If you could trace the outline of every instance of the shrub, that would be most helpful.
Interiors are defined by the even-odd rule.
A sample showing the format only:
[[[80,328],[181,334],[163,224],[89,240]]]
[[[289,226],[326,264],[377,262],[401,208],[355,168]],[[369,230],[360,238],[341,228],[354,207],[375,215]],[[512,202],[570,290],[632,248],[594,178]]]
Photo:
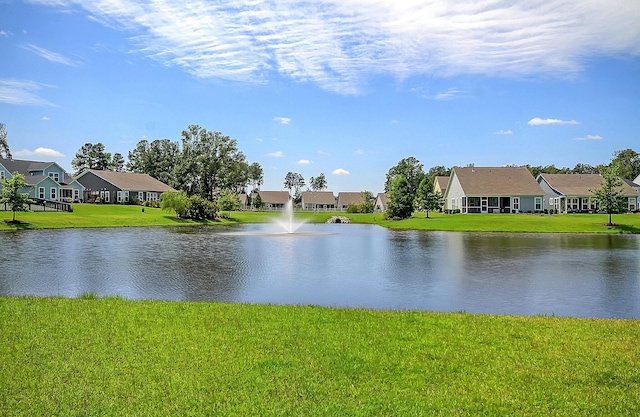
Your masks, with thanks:
[[[194,195],[189,198],[186,209],[186,217],[196,220],[214,219],[218,210],[217,205],[205,199],[198,195]]]

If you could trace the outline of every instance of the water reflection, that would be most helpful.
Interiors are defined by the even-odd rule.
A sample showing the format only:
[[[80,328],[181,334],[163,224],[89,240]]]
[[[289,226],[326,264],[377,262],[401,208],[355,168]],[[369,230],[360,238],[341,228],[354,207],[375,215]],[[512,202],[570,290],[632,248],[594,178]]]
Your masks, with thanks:
[[[288,304],[307,304],[384,309],[411,309],[502,314],[552,314],[564,316],[617,317],[640,318],[640,236],[544,234],[500,234],[392,231],[373,226],[353,225],[303,225],[303,235],[250,235],[268,226],[254,225],[221,227],[96,229],[14,232],[0,233],[0,295],[57,295],[74,297],[87,292],[138,299],[199,300]]]

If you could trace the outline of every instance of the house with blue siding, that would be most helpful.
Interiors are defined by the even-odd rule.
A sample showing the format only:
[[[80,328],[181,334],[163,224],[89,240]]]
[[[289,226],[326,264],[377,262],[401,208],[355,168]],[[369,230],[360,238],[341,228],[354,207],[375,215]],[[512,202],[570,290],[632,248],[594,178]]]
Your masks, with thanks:
[[[544,192],[530,172],[526,167],[472,167],[453,167],[445,193],[445,211],[449,213],[455,212],[466,213],[500,213],[539,212],[543,210],[543,202]]]
[[[73,202],[81,201],[84,191],[84,187],[65,171],[61,166],[54,162],[48,162],[0,158],[0,180],[4,178],[12,178],[15,171],[25,176],[25,182],[31,186],[23,191],[29,193],[30,197],[35,200],[48,201],[60,201]]]

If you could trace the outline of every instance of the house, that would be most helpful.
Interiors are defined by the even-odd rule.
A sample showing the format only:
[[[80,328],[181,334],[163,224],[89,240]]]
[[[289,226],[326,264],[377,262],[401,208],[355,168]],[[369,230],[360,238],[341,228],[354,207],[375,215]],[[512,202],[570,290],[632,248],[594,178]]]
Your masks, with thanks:
[[[389,200],[387,194],[385,193],[378,193],[376,199],[375,206],[374,208],[375,212],[385,212],[387,209]]]
[[[282,210],[290,199],[289,192],[285,191],[257,191],[264,205],[263,208],[267,210]],[[252,196],[253,200],[255,204],[255,196]]]
[[[346,211],[349,205],[358,204],[362,204],[364,201],[362,197],[362,192],[339,192],[337,199],[337,209],[341,211]]]
[[[436,176],[434,180],[434,192],[440,192],[440,194],[444,196],[445,193],[449,182],[450,177],[448,176]]]
[[[446,212],[479,213],[503,213],[538,212],[543,210],[543,202],[544,192],[526,167],[453,167],[450,179],[444,195]]]
[[[333,192],[326,191],[307,191],[302,193],[302,208],[305,210],[311,210],[315,211],[322,210],[335,210],[336,206],[336,199]]]
[[[245,193],[241,193],[239,194],[238,195],[238,199],[240,203],[240,208],[241,210],[245,210],[249,208],[250,205],[247,203],[249,202],[248,195]]]
[[[37,201],[65,201],[69,202],[82,200],[85,187],[64,170],[61,166],[54,162],[48,162],[0,158],[0,180],[13,177],[12,173],[17,172],[25,176],[25,181],[30,185],[30,189],[24,192],[28,192],[31,198]]]
[[[545,193],[544,200],[544,206],[548,209],[554,209],[560,212],[594,212],[598,210],[598,204],[592,191],[602,186],[603,177],[599,174],[549,174],[543,173],[538,175],[537,180]],[[623,196],[627,198],[627,209],[630,211],[636,211],[638,206],[638,194],[636,190],[626,182],[624,180],[621,189]]]
[[[90,202],[115,203],[122,203],[132,201],[144,202],[145,201],[156,201],[160,199],[160,195],[166,191],[174,191],[173,188],[152,177],[147,174],[88,169],[83,172],[77,177],[77,181],[85,187],[85,201]]]

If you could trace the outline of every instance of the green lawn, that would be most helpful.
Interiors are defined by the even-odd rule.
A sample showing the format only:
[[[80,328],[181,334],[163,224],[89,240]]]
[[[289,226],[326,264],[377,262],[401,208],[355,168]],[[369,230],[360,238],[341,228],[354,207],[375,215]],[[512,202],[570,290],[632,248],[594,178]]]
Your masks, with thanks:
[[[447,215],[432,212],[428,220],[423,213],[416,214],[412,218],[400,221],[384,220],[383,214],[355,214],[332,212],[323,212],[316,214],[312,212],[296,212],[296,218],[319,223],[325,222],[331,215],[341,215],[349,217],[356,223],[377,224],[384,227],[400,229],[455,231],[522,232],[603,233],[640,233],[640,214],[626,214],[614,215],[612,220],[620,226],[609,227],[604,225],[608,220],[608,216],[603,214],[572,214],[558,215],[508,214],[465,214]],[[174,214],[155,208],[145,208],[143,212],[142,206],[75,204],[73,213],[55,212],[37,212],[17,213],[17,219],[26,223],[16,226],[0,221],[0,230],[9,230],[17,228],[60,228],[134,226],[156,226],[210,224],[222,224],[232,222],[244,222],[257,223],[270,221],[276,217],[282,216],[282,212],[263,212],[245,211],[231,212],[231,220],[197,222],[177,219]],[[0,220],[11,219],[11,212],[1,211]]]
[[[507,317],[441,313],[377,311],[296,306],[281,306],[123,300],[118,298],[90,299],[33,298],[0,298],[0,416],[52,416],[261,415],[366,416],[479,415],[530,416],[627,416],[640,414],[640,322],[631,320],[601,320],[546,317]]]

